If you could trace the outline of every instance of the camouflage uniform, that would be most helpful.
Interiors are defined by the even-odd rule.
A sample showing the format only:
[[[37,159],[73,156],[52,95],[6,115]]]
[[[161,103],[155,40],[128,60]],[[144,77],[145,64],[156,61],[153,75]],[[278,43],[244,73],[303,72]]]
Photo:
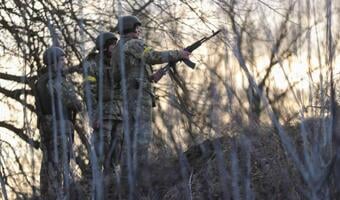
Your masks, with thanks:
[[[108,166],[112,164],[112,161],[116,166],[119,162],[121,148],[123,140],[123,134],[122,111],[122,97],[116,81],[112,76],[110,68],[110,64],[104,67],[103,78],[103,103],[102,112],[103,118],[102,116],[103,121],[102,125],[104,138],[104,142],[108,142],[108,144],[104,145],[104,152],[106,152],[107,156],[105,160],[105,166],[109,167]]]
[[[95,42],[96,48],[99,52],[97,53],[92,53],[88,56],[83,65],[84,67],[85,77],[84,92],[91,124],[93,128],[93,143],[96,155],[97,155],[97,164],[100,174],[102,174],[104,178],[104,188],[99,188],[95,195],[103,195],[104,199],[107,199],[106,194],[109,189],[109,185],[112,180],[113,168],[119,157],[120,148],[123,134],[122,130],[121,109],[121,98],[117,97],[114,99],[112,95],[114,91],[111,80],[107,80],[109,75],[107,71],[110,66],[111,56],[111,49],[116,44],[117,38],[112,32],[102,32],[97,37]],[[98,191],[103,189],[105,191]]]
[[[97,116],[92,114],[96,112],[98,100],[98,94],[97,94],[99,86],[102,87],[98,83],[102,84],[102,77],[99,77],[99,73],[109,66],[111,54],[108,49],[109,49],[110,45],[114,45],[117,41],[117,37],[113,33],[109,32],[101,32],[97,37],[95,42],[96,48],[100,53],[91,52],[85,60],[83,64],[85,77],[84,78],[85,82],[84,86],[84,92],[88,110],[90,113],[90,119]]]
[[[86,107],[88,112],[89,118],[91,122],[92,123],[94,116],[95,118],[95,113],[97,105],[97,86],[98,68],[97,63],[99,63],[99,58],[98,54],[94,53],[92,53],[84,60],[83,64],[85,77],[84,75],[84,85],[83,83],[84,90],[83,88],[84,94],[84,98],[86,103]]]
[[[84,64],[87,70],[87,75],[85,78],[85,97],[92,99],[86,102],[92,102],[92,106],[88,103],[88,110],[93,110],[93,115],[90,117],[91,121],[99,121],[99,127],[94,127],[94,143],[99,162],[99,167],[104,169],[108,173],[112,172],[113,163],[118,163],[123,134],[122,125],[122,100],[120,96],[119,90],[117,91],[112,83],[108,70],[110,67],[110,59],[103,54],[100,53],[87,60]],[[99,76],[100,66],[103,71],[101,79]],[[97,100],[101,99],[102,104]],[[102,98],[98,97],[102,94]]]
[[[123,124],[130,126],[125,132],[130,134],[124,136],[128,138],[123,141],[128,143],[127,148],[134,147],[127,152],[132,152],[131,157],[133,158],[137,157],[137,166],[133,166],[133,172],[131,172],[137,176],[137,179],[144,179],[140,175],[146,175],[148,162],[148,149],[152,136],[152,110],[154,98],[153,89],[150,79],[150,77],[153,73],[152,64],[159,64],[174,61],[181,59],[180,51],[156,51],[146,45],[143,40],[123,35],[118,44],[113,51],[112,62],[112,70],[111,74],[116,74],[115,78],[120,80],[120,87],[124,95],[124,89],[123,85],[125,84],[126,88],[126,110],[124,119],[128,119],[129,120]],[[120,70],[124,69],[125,73]],[[120,77],[125,74],[124,78]],[[139,181],[146,181],[144,180],[136,180]]]
[[[73,140],[73,128],[72,117],[74,112],[79,112],[81,109],[81,103],[76,95],[74,86],[62,75],[57,76],[56,72],[50,73],[46,72],[40,76],[36,84],[36,89],[37,95],[36,97],[37,107],[40,111],[39,120],[39,126],[41,133],[41,147],[43,154],[43,159],[41,172],[42,184],[47,184],[40,187],[45,191],[41,191],[42,194],[47,194],[46,199],[55,199],[59,198],[58,194],[63,194],[60,188],[68,189],[70,182],[69,181],[69,160],[70,160]],[[47,178],[48,180],[42,181]]]

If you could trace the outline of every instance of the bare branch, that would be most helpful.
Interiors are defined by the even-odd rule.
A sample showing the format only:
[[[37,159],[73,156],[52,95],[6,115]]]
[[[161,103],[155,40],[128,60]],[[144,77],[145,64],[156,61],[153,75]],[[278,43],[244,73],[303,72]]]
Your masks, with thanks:
[[[39,149],[40,147],[40,143],[37,141],[36,141],[25,134],[25,131],[22,129],[20,129],[10,124],[5,121],[0,121],[0,127],[6,128],[7,129],[14,133],[20,138],[28,144],[35,148],[35,149]]]

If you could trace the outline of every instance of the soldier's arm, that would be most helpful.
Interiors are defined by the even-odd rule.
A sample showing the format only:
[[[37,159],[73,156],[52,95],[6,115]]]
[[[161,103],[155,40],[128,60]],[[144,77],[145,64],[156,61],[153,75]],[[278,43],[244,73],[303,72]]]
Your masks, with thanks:
[[[146,47],[144,50],[143,54],[144,56],[145,62],[149,64],[160,64],[164,63],[173,62],[177,61],[183,58],[181,52],[182,51],[177,50],[159,51],[157,51],[153,49],[150,47]]]
[[[86,60],[85,62],[84,60],[83,67],[85,68],[84,81],[89,83],[90,84],[95,84],[97,80],[96,72],[95,69],[97,68],[95,60]]]
[[[86,59],[83,64],[84,71],[83,84],[83,98],[86,102],[88,99],[86,98],[91,98],[92,105],[96,105],[97,101],[96,100],[97,87],[98,77],[97,68],[98,70],[96,59],[95,61],[95,57],[90,58],[92,59]]]
[[[129,54],[130,54],[139,59],[143,59],[145,63],[150,64],[160,64],[164,63],[177,61],[184,58],[187,58],[188,55],[181,50],[179,50],[157,51],[150,47],[144,44],[143,40],[139,40],[135,39],[136,40],[130,40],[130,41],[126,43],[124,51]]]
[[[70,83],[66,81],[61,83],[62,100],[65,105],[70,109],[76,112],[80,112],[82,109],[82,104],[77,94],[76,93],[74,86]]]

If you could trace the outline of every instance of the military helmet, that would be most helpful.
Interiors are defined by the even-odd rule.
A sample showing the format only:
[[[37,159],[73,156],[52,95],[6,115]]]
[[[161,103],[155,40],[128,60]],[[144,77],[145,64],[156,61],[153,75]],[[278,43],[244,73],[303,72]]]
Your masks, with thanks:
[[[117,27],[116,27],[118,31],[119,34],[125,34],[130,32],[134,32],[136,27],[137,26],[141,26],[142,24],[140,20],[135,16],[131,15],[127,16],[125,16],[119,17]]]
[[[96,39],[95,44],[96,44],[96,48],[97,50],[104,49],[106,48],[109,43],[110,42],[118,40],[118,39],[113,33],[109,32],[104,32],[100,34],[99,34]]]
[[[54,64],[54,62],[58,60],[60,56],[65,56],[65,54],[64,50],[59,47],[52,46],[45,50],[44,54],[43,55],[43,62],[45,65],[49,65]]]

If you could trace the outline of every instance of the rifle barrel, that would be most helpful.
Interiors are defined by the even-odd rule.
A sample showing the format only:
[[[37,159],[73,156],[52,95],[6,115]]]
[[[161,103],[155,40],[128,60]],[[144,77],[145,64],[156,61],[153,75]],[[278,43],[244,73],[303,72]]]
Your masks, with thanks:
[[[205,42],[207,41],[216,35],[220,32],[222,31],[220,30],[218,30],[208,37],[204,37],[201,39],[186,47],[185,50],[191,52],[192,52],[199,47]],[[160,69],[162,74],[162,76],[166,74],[170,69],[171,68],[176,66],[177,61],[173,63],[169,63],[165,66]],[[188,66],[194,69],[196,64],[189,60],[183,60],[185,59],[181,60]]]

